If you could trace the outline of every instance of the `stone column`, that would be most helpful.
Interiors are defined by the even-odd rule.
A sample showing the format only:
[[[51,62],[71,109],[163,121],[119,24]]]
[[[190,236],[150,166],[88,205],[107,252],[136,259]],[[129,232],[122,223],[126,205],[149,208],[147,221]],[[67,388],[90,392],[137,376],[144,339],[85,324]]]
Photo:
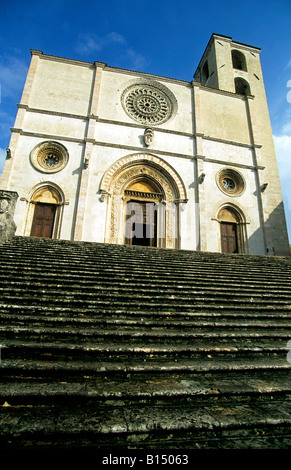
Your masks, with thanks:
[[[199,224],[199,227],[195,227],[195,231],[198,239],[196,249],[202,251],[207,251],[207,221],[205,211],[206,210],[205,203],[206,196],[203,183],[205,176],[204,162],[205,158],[203,154],[203,130],[201,120],[200,97],[200,92],[199,85],[192,81],[193,90],[194,110],[194,129],[196,146],[194,159],[196,164],[195,182],[196,192],[195,196],[196,200],[195,210],[199,212],[195,214],[195,225]]]
[[[5,242],[9,240],[14,236],[16,229],[16,225],[14,221],[14,216],[15,208],[18,197],[18,193],[13,191],[0,190],[0,244]]]
[[[87,199],[87,194],[89,185],[90,167],[90,160],[95,140],[95,132],[99,98],[101,82],[102,72],[106,64],[95,62],[95,74],[94,85],[90,110],[88,117],[88,128],[87,135],[85,139],[85,159],[82,171],[79,193],[77,213],[74,236],[74,240],[78,240],[81,241],[83,237],[83,227],[85,215]]]

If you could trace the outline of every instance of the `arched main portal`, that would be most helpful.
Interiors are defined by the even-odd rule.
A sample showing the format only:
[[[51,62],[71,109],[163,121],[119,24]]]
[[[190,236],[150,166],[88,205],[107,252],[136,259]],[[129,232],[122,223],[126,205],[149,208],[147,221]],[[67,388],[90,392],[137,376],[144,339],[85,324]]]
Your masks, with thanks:
[[[187,201],[185,187],[177,172],[165,161],[151,155],[137,154],[118,160],[105,174],[100,185],[100,192],[107,195],[107,218],[105,242],[156,247],[179,248],[179,203]]]
[[[125,213],[125,243],[129,245],[140,245],[153,247],[157,247],[158,242],[158,238],[163,239],[161,232],[165,230],[165,223],[163,211],[164,205],[161,201],[163,194],[157,185],[146,177],[141,177],[130,183],[124,191]]]

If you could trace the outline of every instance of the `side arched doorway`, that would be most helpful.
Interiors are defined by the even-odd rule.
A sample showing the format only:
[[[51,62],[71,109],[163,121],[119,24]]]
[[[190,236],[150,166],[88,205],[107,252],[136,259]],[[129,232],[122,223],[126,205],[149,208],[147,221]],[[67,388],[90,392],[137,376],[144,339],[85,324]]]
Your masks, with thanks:
[[[41,187],[34,192],[29,202],[28,222],[30,226],[30,236],[46,238],[58,238],[61,218],[61,212],[63,204],[63,199],[61,193],[55,188],[47,185],[42,187]]]
[[[227,206],[222,208],[221,208],[218,214],[217,219],[220,225],[220,240],[221,252],[226,254],[239,253],[246,253],[246,243],[245,222],[242,215],[239,211],[232,207]]]

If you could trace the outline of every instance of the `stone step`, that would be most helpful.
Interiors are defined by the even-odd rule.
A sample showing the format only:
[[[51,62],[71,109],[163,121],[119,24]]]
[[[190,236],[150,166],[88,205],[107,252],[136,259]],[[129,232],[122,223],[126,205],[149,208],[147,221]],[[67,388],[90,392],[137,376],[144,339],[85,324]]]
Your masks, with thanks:
[[[257,264],[258,260],[262,264],[275,266],[290,265],[290,258],[279,257],[271,256],[273,257],[250,255],[245,255],[234,254],[226,255],[221,253],[203,252],[188,250],[181,250],[158,248],[150,248],[138,246],[115,245],[103,243],[97,243],[46,239],[17,236],[2,246],[2,252],[20,251],[22,252],[29,248],[32,253],[37,253],[38,249],[40,253],[49,252],[77,253],[85,257],[88,253],[91,256],[98,253],[108,254],[113,257],[119,257],[121,253],[124,259],[138,256],[140,260],[144,257],[165,261],[169,259],[174,259],[179,260],[192,258],[202,260],[200,261],[210,260],[214,263],[219,263],[223,260],[227,260],[233,263],[250,263]]]
[[[228,288],[225,284],[225,278],[230,286],[237,287],[243,282],[246,288],[257,288],[261,290],[265,287],[264,280],[268,283],[267,286],[273,289],[282,289],[282,291],[290,292],[289,276],[285,279],[278,274],[273,278],[267,275],[263,276],[264,271],[260,271],[262,279],[258,276],[245,273],[241,273],[236,276],[231,273],[224,273],[220,271],[216,273],[212,271],[208,272],[200,269],[200,272],[192,272],[189,270],[183,274],[179,270],[150,272],[143,268],[139,268],[130,267],[126,269],[122,269],[117,266],[107,264],[104,268],[95,265],[92,269],[85,263],[79,264],[79,268],[70,265],[70,269],[68,272],[68,263],[61,268],[59,265],[58,270],[44,269],[43,265],[39,263],[34,266],[30,263],[18,265],[1,262],[0,271],[0,278],[3,282],[7,281],[7,275],[10,281],[19,282],[24,278],[33,283],[37,280],[44,283],[48,278],[53,283],[63,279],[63,283],[68,285],[75,284],[79,278],[83,285],[87,281],[89,286],[93,286],[101,280],[107,285],[111,280],[115,283],[119,282],[135,286],[137,282],[142,285],[149,286],[152,281],[156,285],[165,285],[169,288],[179,285],[185,288],[195,288],[203,286],[202,281],[206,283],[206,287],[212,288],[213,283],[221,286],[221,288]],[[283,284],[278,283],[278,279],[282,280]],[[49,263],[48,268],[52,266]]]
[[[177,302],[172,299],[158,299],[149,297],[143,298],[141,302],[141,298],[119,299],[118,296],[109,296],[103,299],[99,299],[93,296],[92,299],[85,298],[69,295],[65,298],[61,298],[51,295],[32,295],[22,296],[9,294],[11,295],[2,295],[1,301],[1,305],[13,305],[24,306],[28,305],[33,306],[51,306],[82,310],[83,309],[104,309],[108,308],[109,310],[118,309],[119,311],[136,308],[137,309],[141,308],[150,311],[183,311],[187,312],[200,311],[215,311],[224,309],[225,311],[246,313],[249,312],[255,312],[276,311],[278,315],[282,313],[290,314],[290,305],[285,303],[262,302],[258,303],[235,300],[230,303],[226,301],[218,303],[214,299],[199,298],[195,303],[188,299]],[[141,306],[138,301],[142,304]]]
[[[11,267],[8,272],[5,269],[0,277],[1,286],[5,287],[11,285],[20,286],[25,284],[32,287],[39,288],[39,286],[58,286],[58,288],[71,288],[78,287],[86,290],[102,288],[107,289],[111,287],[116,290],[118,288],[126,289],[126,287],[139,290],[139,288],[185,292],[202,291],[222,293],[230,293],[235,294],[236,290],[240,290],[240,294],[251,297],[263,295],[265,297],[279,296],[287,299],[291,297],[291,286],[290,282],[284,283],[277,278],[275,282],[252,280],[244,280],[236,281],[232,279],[228,280],[226,285],[225,275],[220,278],[217,276],[212,278],[208,277],[195,276],[194,278],[184,277],[175,278],[171,277],[168,279],[160,275],[153,278],[147,278],[145,274],[142,278],[139,274],[128,272],[124,275],[117,276],[115,271],[114,277],[111,273],[93,274],[84,274],[81,270],[74,275],[70,272],[59,273],[54,271],[49,273],[45,272],[41,269],[20,271],[16,271]]]
[[[283,373],[290,378],[291,370],[290,364],[286,360],[286,350],[276,344],[274,348],[267,343],[259,342],[249,347],[241,345],[242,355],[237,354],[237,348],[227,344],[223,347],[202,344],[198,347],[156,345],[150,348],[143,345],[120,345],[88,343],[84,344],[66,343],[33,343],[17,341],[11,342],[7,341],[1,349],[1,377],[23,377],[27,376],[31,378],[45,375],[53,375],[87,377],[110,374],[110,379],[116,376],[121,377],[125,374],[140,374],[144,377],[158,376],[162,379],[164,375],[171,374],[179,375],[196,373],[215,373],[219,371],[226,375],[230,372],[247,372],[251,374],[257,372],[275,371]]]
[[[36,315],[30,315],[29,311],[19,308],[19,313],[10,310],[6,313],[4,308],[0,308],[0,315],[1,325],[9,324],[11,326],[33,325],[39,326],[39,325],[55,327],[60,326],[92,327],[99,328],[104,327],[111,328],[133,326],[148,328],[153,328],[157,327],[171,329],[210,328],[214,328],[215,330],[226,329],[247,328],[251,331],[255,328],[270,330],[271,329],[282,329],[286,330],[291,329],[290,316],[284,318],[276,316],[271,317],[265,316],[263,318],[259,316],[247,318],[230,315],[224,317],[221,315],[215,318],[212,314],[203,316],[198,314],[191,319],[186,315],[175,316],[167,315],[153,315],[147,318],[142,314],[136,315],[132,312],[128,312],[127,316],[118,314],[105,314],[94,312],[88,313],[86,317],[83,313],[75,312],[75,317],[70,310],[61,316],[54,316],[56,312],[53,309],[51,312],[39,313]]]
[[[135,337],[142,336],[146,339],[152,336],[158,337],[158,336],[175,338],[199,338],[200,336],[209,337],[219,337],[221,338],[230,336],[235,337],[266,337],[270,338],[275,337],[288,338],[291,334],[291,325],[282,325],[275,328],[271,325],[258,326],[253,324],[251,328],[248,324],[242,325],[229,325],[221,323],[219,325],[207,324],[197,326],[180,324],[172,325],[172,328],[165,328],[165,324],[161,325],[154,324],[148,324],[144,322],[126,323],[119,322],[103,325],[101,329],[99,324],[95,324],[91,322],[88,324],[63,322],[62,324],[57,324],[47,325],[39,320],[38,321],[39,325],[22,321],[23,325],[17,321],[10,321],[9,326],[0,324],[0,332],[6,335],[10,333],[26,335],[32,334],[57,335],[78,335],[99,337],[114,336],[130,336]]]
[[[149,295],[157,297],[161,296],[170,295],[182,297],[189,296],[203,296],[208,295],[218,297],[223,299],[227,295],[227,299],[240,298],[253,301],[276,300],[281,302],[285,301],[291,304],[291,288],[284,290],[275,289],[266,291],[265,285],[260,288],[247,287],[241,292],[241,285],[239,292],[233,288],[239,286],[216,286],[212,284],[206,287],[204,283],[197,286],[175,282],[170,285],[164,281],[163,283],[153,283],[120,281],[115,279],[107,282],[102,279],[96,279],[90,283],[79,282],[75,279],[70,279],[68,283],[61,277],[53,279],[43,279],[37,278],[33,281],[29,276],[27,280],[23,278],[18,280],[14,278],[10,279],[6,276],[4,280],[1,279],[0,292],[4,294],[12,291],[22,293],[33,293],[37,290],[44,293],[46,292],[57,291],[59,295],[64,295],[69,291],[79,294],[94,295],[108,295],[108,293],[123,295],[134,295],[138,294]]]
[[[291,365],[287,359],[291,334],[291,264],[288,258],[258,257],[122,246],[19,237],[15,238],[0,247],[0,376],[0,447],[4,448],[65,446],[73,448],[77,446],[106,447],[109,441],[113,447],[185,448],[246,447],[291,447]]]
[[[39,369],[34,377],[27,375],[20,377],[5,376],[5,368],[2,374],[0,388],[0,398],[3,402],[9,399],[9,404],[13,405],[30,402],[34,404],[49,403],[51,399],[71,396],[73,400],[77,397],[94,399],[96,404],[106,400],[125,401],[131,405],[143,399],[143,403],[154,398],[168,403],[177,402],[177,398],[185,399],[189,405],[206,404],[217,401],[217,396],[224,399],[228,398],[249,401],[249,394],[252,400],[256,399],[267,401],[280,396],[288,400],[290,392],[290,374],[278,369],[266,369],[258,375],[258,369],[251,372],[247,369],[243,370],[229,369],[227,375],[222,368],[218,370],[193,372],[174,374],[168,373],[160,374],[154,373],[150,377],[148,373],[137,372],[120,374],[110,377],[97,373],[82,377],[77,370],[64,371],[63,376],[51,370]],[[48,390],[44,397],[43,392],[44,386]]]
[[[207,271],[214,271],[225,270],[225,272],[234,273],[239,272],[242,267],[247,267],[253,273],[259,273],[264,270],[271,275],[281,271],[283,275],[290,276],[291,266],[290,259],[286,258],[263,257],[258,257],[242,255],[224,255],[216,253],[207,253],[176,251],[164,249],[154,250],[143,247],[125,247],[120,246],[118,253],[114,253],[114,246],[110,244],[105,252],[104,245],[96,245],[91,252],[82,250],[77,252],[73,242],[67,242],[66,250],[58,249],[58,241],[53,240],[54,250],[48,250],[48,245],[39,245],[39,241],[35,240],[30,250],[26,250],[24,246],[12,245],[2,245],[1,250],[3,261],[8,262],[12,259],[16,261],[20,264],[26,264],[28,259],[35,263],[40,262],[45,264],[59,262],[63,265],[69,261],[73,265],[84,264],[99,266],[106,267],[107,261],[116,266],[120,266],[121,269],[130,266],[147,266],[149,270],[153,272],[158,268],[165,270],[165,267],[171,270],[178,267],[186,272],[189,268],[199,272],[199,268],[203,262],[203,268]]]
[[[199,315],[206,315],[210,314],[218,316],[230,316],[239,315],[246,318],[252,315],[259,317],[273,317],[290,318],[290,310],[289,306],[270,306],[252,304],[248,305],[234,304],[221,305],[206,303],[189,304],[179,305],[173,303],[167,303],[143,302],[142,305],[131,303],[107,301],[93,301],[88,302],[80,300],[65,300],[53,302],[50,298],[42,299],[42,302],[35,297],[31,297],[28,304],[27,300],[12,296],[7,298],[6,301],[0,304],[0,309],[23,309],[33,311],[45,310],[47,311],[51,310],[65,313],[70,312],[74,314],[90,314],[101,313],[107,315],[124,313],[129,312],[135,315],[142,315],[146,310],[146,315],[154,315],[175,316],[191,317]]]
[[[225,441],[232,448],[254,448],[262,446],[262,441],[265,448],[274,445],[278,448],[286,448],[290,431],[290,403],[278,398],[272,403],[227,403],[222,407],[216,404],[198,406],[186,405],[171,407],[154,403],[127,407],[102,406],[96,407],[94,401],[78,402],[67,404],[61,401],[53,406],[47,405],[33,406],[33,415],[31,411],[31,404],[20,406],[4,406],[0,411],[0,448],[38,448],[42,445],[52,449],[65,448],[70,449],[83,448],[108,449],[108,439],[111,444],[110,448],[133,449],[192,449],[225,448]],[[13,432],[16,426],[18,433]]]
[[[228,293],[235,289],[243,290],[240,295],[253,295],[257,296],[262,295],[268,297],[281,295],[290,299],[291,291],[291,286],[289,282],[285,285],[278,284],[278,280],[272,283],[268,282],[262,283],[255,280],[243,282],[236,282],[230,279],[225,285],[225,276],[220,281],[217,277],[209,278],[203,278],[203,285],[200,278],[195,277],[191,278],[184,277],[165,279],[158,277],[152,280],[148,280],[139,276],[135,273],[129,273],[125,276],[115,277],[105,274],[97,278],[95,274],[84,276],[80,273],[76,277],[66,271],[61,274],[55,273],[47,273],[42,271],[36,272],[14,270],[12,266],[7,273],[7,271],[0,272],[0,278],[1,286],[20,286],[24,285],[37,288],[49,286],[57,286],[60,288],[78,288],[84,290],[107,288],[115,289],[127,287],[131,289],[149,288],[172,292],[173,291],[191,292],[195,291],[220,292]]]
[[[71,360],[74,367],[76,361],[112,362],[114,370],[117,360],[119,368],[119,361],[152,363],[162,361],[166,369],[170,362],[176,363],[177,371],[181,366],[184,360],[190,361],[190,366],[192,361],[210,359],[214,362],[221,360],[228,361],[241,358],[243,364],[247,360],[261,359],[270,364],[274,360],[281,359],[287,368],[291,368],[287,358],[288,349],[286,339],[276,338],[258,338],[246,339],[242,337],[238,339],[227,337],[219,341],[215,338],[202,338],[196,341],[189,341],[176,342],[172,340],[167,342],[165,337],[163,342],[156,340],[152,342],[139,337],[124,340],[121,335],[114,339],[107,337],[107,341],[97,341],[87,337],[81,342],[79,338],[65,337],[41,336],[24,338],[18,335],[1,340],[1,369],[5,366],[7,360],[19,359],[26,365],[30,359],[39,362],[49,359],[49,361],[61,361],[61,365]]]
[[[50,246],[47,240],[43,243],[39,240],[34,240],[29,251],[25,250],[25,246],[19,245],[19,239],[13,244],[6,244],[6,252],[4,244],[2,251],[6,255],[5,258],[10,256],[14,258],[16,253],[18,254],[17,258],[25,260],[29,254],[32,262],[35,259],[45,262],[49,257],[49,261],[66,261],[75,259],[78,264],[85,261],[91,264],[95,262],[94,257],[100,261],[105,266],[108,259],[113,263],[120,264],[123,266],[143,263],[143,261],[151,261],[151,269],[156,266],[163,267],[174,262],[175,266],[180,265],[185,271],[185,260],[189,268],[192,262],[199,269],[199,263],[203,262],[204,268],[210,267],[212,271],[216,266],[219,270],[224,269],[230,272],[240,271],[241,266],[248,265],[249,269],[259,273],[262,269],[267,269],[270,273],[275,270],[282,270],[282,274],[289,272],[289,276],[291,267],[289,258],[258,257],[242,255],[223,255],[216,253],[203,253],[180,250],[150,249],[139,247],[130,247],[120,246],[116,249],[114,245],[93,244],[93,248],[89,251],[86,245],[90,246],[90,243],[80,244],[87,249],[76,250],[78,247],[75,242],[60,244],[60,241],[53,240],[51,245],[54,249],[51,251],[47,248]],[[58,260],[56,260],[56,252],[58,255]]]
[[[36,267],[40,264],[42,267],[57,266],[61,269],[65,269],[69,262],[71,269],[76,270],[81,266],[95,271],[102,270],[113,271],[112,266],[124,273],[129,268],[141,273],[146,269],[146,274],[164,273],[168,273],[191,274],[199,273],[201,270],[201,262],[199,258],[195,260],[171,260],[158,263],[150,258],[145,258],[142,263],[140,259],[130,259],[126,261],[119,257],[115,260],[100,255],[100,259],[97,257],[88,257],[88,259],[83,257],[75,258],[72,255],[68,254],[62,258],[59,253],[49,256],[41,254],[37,257],[36,255],[11,253],[10,257],[6,254],[2,253],[3,261],[3,266],[7,266],[12,259],[15,263],[15,266],[18,267],[31,265]],[[284,279],[290,279],[290,267],[285,265],[279,266],[274,265],[266,266],[263,264],[258,267],[251,264],[237,264],[226,263],[223,265],[203,262],[203,272],[212,274],[217,272],[231,275],[233,277],[245,276],[247,279],[251,275],[257,274],[259,278],[267,276],[274,280],[278,274]],[[248,272],[243,272],[242,269],[248,267]]]
[[[102,347],[98,353],[108,354],[110,341],[118,356],[123,351],[128,354],[134,354],[139,350],[150,350],[149,354],[155,354],[155,348],[169,341],[170,345],[162,349],[163,354],[173,354],[175,347],[182,346],[176,351],[185,354],[204,354],[211,349],[214,353],[230,355],[262,354],[271,352],[284,355],[287,361],[287,345],[291,335],[283,331],[262,332],[258,330],[254,332],[242,331],[204,331],[192,332],[166,331],[149,331],[133,329],[92,331],[92,329],[76,329],[70,328],[56,329],[50,328],[4,327],[0,330],[2,351],[7,340],[23,341],[24,346],[27,341],[42,342],[55,342],[55,343],[76,341],[80,344],[85,344],[94,341],[94,345]],[[127,347],[123,348],[126,342]],[[161,353],[157,349],[157,354]]]
[[[36,286],[18,287],[12,285],[7,287],[3,286],[0,287],[0,297],[3,302],[10,300],[21,298],[23,302],[33,300],[37,296],[43,302],[57,302],[74,300],[74,302],[83,301],[87,304],[94,302],[114,302],[131,304],[141,300],[152,303],[160,304],[172,302],[180,306],[193,302],[193,304],[205,303],[225,305],[233,305],[238,304],[246,306],[247,305],[270,306],[271,303],[273,307],[281,306],[285,306],[291,310],[291,297],[286,295],[272,296],[263,294],[259,295],[240,294],[240,292],[229,292],[228,294],[219,292],[208,291],[203,289],[192,292],[186,293],[180,291],[170,292],[153,289],[131,289],[125,288],[121,289],[107,288],[102,287],[88,290],[67,290],[60,286],[41,286],[38,290]]]
[[[223,325],[227,322],[232,321],[243,321],[251,325],[253,320],[259,322],[263,321],[266,328],[274,322],[290,325],[291,312],[288,307],[286,311],[277,309],[264,309],[250,310],[246,309],[241,311],[229,309],[219,306],[217,310],[213,307],[209,309],[198,308],[196,312],[194,308],[188,311],[184,310],[147,310],[131,308],[127,306],[123,309],[119,308],[114,309],[109,307],[105,309],[83,308],[75,309],[56,306],[28,305],[17,305],[8,303],[7,305],[0,304],[0,314],[13,316],[17,316],[25,321],[26,316],[35,315],[44,319],[48,319],[56,317],[61,322],[71,321],[99,322],[97,321],[115,322],[146,322],[150,321],[159,322],[165,322],[169,324],[174,321],[179,325],[183,322],[204,321],[204,322],[217,321],[217,325]]]

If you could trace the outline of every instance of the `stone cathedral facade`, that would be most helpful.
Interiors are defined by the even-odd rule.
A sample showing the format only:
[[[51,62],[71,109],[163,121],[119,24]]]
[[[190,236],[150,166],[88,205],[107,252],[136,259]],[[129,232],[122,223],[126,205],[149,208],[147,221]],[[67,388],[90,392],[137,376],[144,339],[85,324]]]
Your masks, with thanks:
[[[289,256],[289,247],[281,189],[258,48],[233,41],[230,37],[213,34],[207,46],[191,82],[116,68],[100,62],[91,63],[47,55],[32,49],[31,62],[14,126],[0,183],[1,194],[18,193],[14,216],[17,235],[84,241],[230,253]]]

